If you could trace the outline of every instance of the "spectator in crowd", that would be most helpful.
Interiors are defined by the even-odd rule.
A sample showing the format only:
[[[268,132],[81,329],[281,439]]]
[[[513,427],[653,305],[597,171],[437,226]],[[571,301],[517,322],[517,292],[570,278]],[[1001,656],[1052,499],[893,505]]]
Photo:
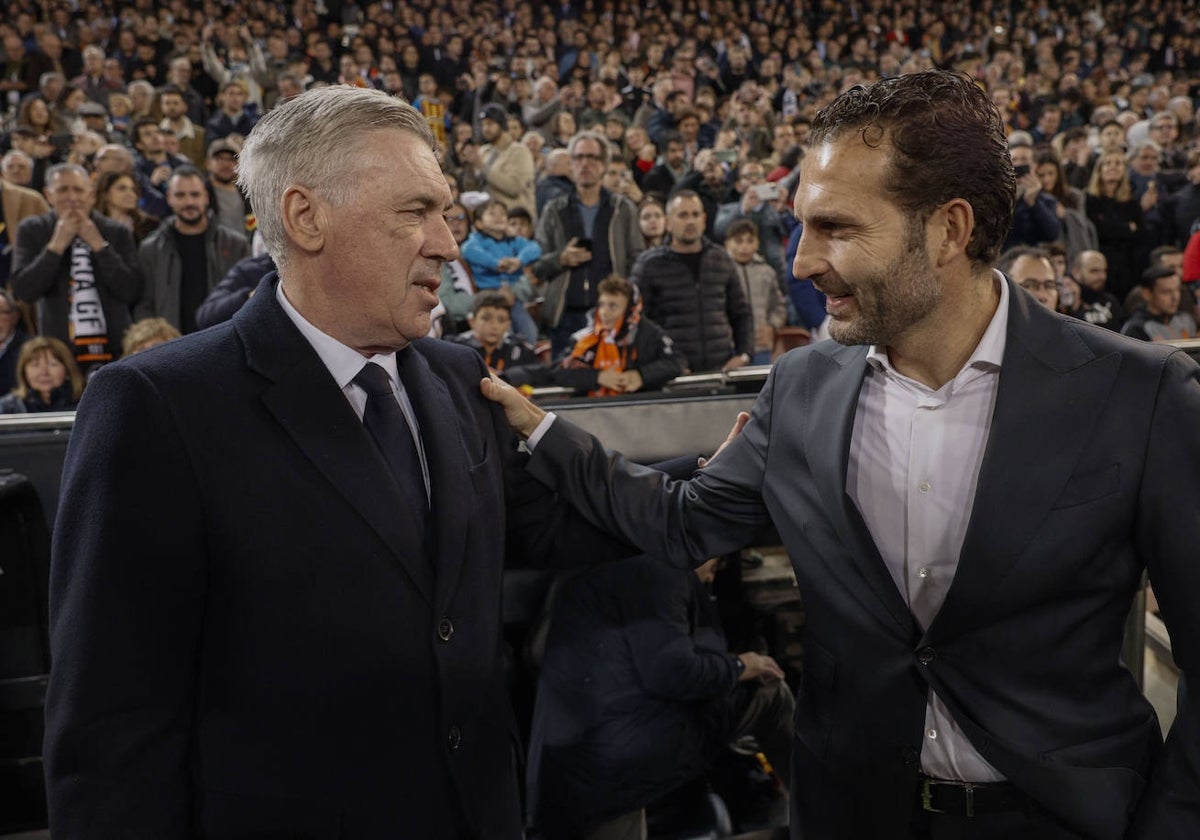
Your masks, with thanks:
[[[204,70],[222,89],[231,82],[239,82],[246,94],[246,103],[253,114],[261,115],[265,109],[263,100],[264,89],[273,85],[273,80],[268,70],[265,57],[259,44],[251,34],[249,27],[242,25],[235,30],[236,40],[230,40],[226,47],[228,62],[223,62],[213,44],[213,25],[208,23],[202,31],[201,54]],[[244,137],[249,131],[233,130]],[[228,132],[219,136],[228,136]]]
[[[41,95],[36,95],[23,100],[17,114],[17,126],[31,129],[39,136],[49,136],[55,134],[55,129],[50,104]]]
[[[739,176],[730,197],[734,199],[719,206],[714,232],[717,241],[724,241],[733,222],[742,219],[753,221],[758,231],[759,252],[766,262],[776,273],[777,278],[784,273],[784,241],[786,236],[782,214],[777,208],[781,198],[785,195],[783,185],[766,180],[765,168],[761,162],[751,159],[743,162],[739,168]]]
[[[135,243],[139,245],[158,227],[160,220],[142,211],[138,206],[140,195],[134,178],[124,173],[115,171],[106,171],[99,174],[95,183],[96,204],[95,209],[101,215],[123,225],[132,232]]]
[[[717,154],[715,149],[704,149],[697,155],[693,170],[676,184],[668,198],[672,198],[681,191],[694,192],[701,200],[706,220],[705,235],[710,239],[716,240],[715,225],[721,205],[729,202],[733,199],[728,181],[729,171],[725,163]]]
[[[152,317],[135,321],[126,332],[122,342],[123,356],[130,356],[181,337],[181,333],[164,318]]]
[[[1181,248],[1185,247],[1197,227],[1196,223],[1200,216],[1200,150],[1193,149],[1187,153],[1186,170],[1187,183],[1178,190],[1164,198],[1161,203],[1161,213],[1163,233],[1163,241]]]
[[[759,229],[751,218],[740,218],[732,222],[726,231],[725,248],[735,264],[744,295],[754,319],[754,339],[751,365],[770,365],[777,331],[785,325],[787,320],[787,306],[780,289],[779,276],[774,267],[768,264],[761,254]]]
[[[206,142],[204,128],[196,124],[189,118],[187,101],[183,92],[177,85],[169,84],[161,90],[159,100],[163,115],[159,128],[172,131],[179,140],[180,153],[187,158],[192,165],[198,165],[205,157]]]
[[[134,178],[139,188],[139,207],[150,215],[161,218],[170,212],[161,191],[150,184],[149,179],[136,169],[134,153],[126,146],[116,143],[109,143],[98,149],[94,159],[95,171],[97,175],[107,171],[119,172]]]
[[[604,189],[601,182],[609,159],[610,147],[603,137],[593,132],[582,132],[572,139],[569,148],[574,184],[574,192],[551,200],[539,216],[537,238],[543,255],[533,266],[533,272],[544,285],[542,315],[555,354],[560,353],[572,344],[571,335],[586,325],[588,312],[597,302],[597,287],[604,278],[614,273],[627,277],[644,246],[635,207],[628,199]]]
[[[204,329],[230,319],[250,298],[263,280],[277,268],[269,252],[245,257],[238,261],[212,290],[196,312],[196,325],[198,329]]]
[[[714,579],[716,558],[692,570],[674,568],[643,554],[600,565],[562,580],[555,592],[540,674],[528,770],[531,823],[546,840],[647,837],[644,807],[707,771],[719,752],[741,736],[752,735],[786,786],[790,778],[795,701],[776,660],[754,651],[731,653],[706,586]]]
[[[16,180],[9,178],[10,174],[19,178],[32,169],[32,160],[22,152],[14,150],[6,154],[0,162],[0,288],[6,288],[9,282],[20,223],[27,218],[45,213],[49,208],[42,195],[22,185]],[[0,389],[1,394],[8,389]]]
[[[51,210],[45,214],[24,219],[19,225],[10,285],[17,299],[36,306],[40,334],[71,343],[77,363],[85,372],[120,355],[119,340],[131,322],[129,312],[142,290],[132,231],[94,211],[94,195],[87,172],[81,166],[60,163],[48,171],[46,188]]]
[[[157,105],[157,91],[151,83],[143,79],[138,79],[129,83],[126,89],[130,99],[132,108],[129,114],[129,118],[131,125],[141,119],[150,119],[157,123],[161,117]]]
[[[194,85],[193,66],[189,57],[184,54],[171,59],[168,65],[167,82],[182,92],[187,106],[186,115],[193,125],[197,126],[198,130],[202,130],[205,120],[206,112],[204,95]]]
[[[239,147],[226,138],[210,144],[206,157],[207,185],[211,206],[219,223],[229,230],[236,232],[248,239],[247,227],[251,212],[248,202],[237,186],[237,158]]]
[[[119,81],[104,73],[105,53],[103,48],[94,44],[90,44],[82,50],[83,72],[71,80],[71,84],[81,89],[88,100],[107,107],[110,94],[124,89]]]
[[[604,396],[657,390],[684,371],[684,358],[675,351],[673,342],[658,325],[644,316],[636,288],[627,279],[614,275],[600,282],[598,306],[591,315],[589,326],[577,333],[573,349],[549,373],[549,379],[554,385],[572,388],[578,393],[593,396]]]
[[[1104,255],[1107,265],[1108,290],[1120,301],[1137,282],[1135,250],[1142,221],[1142,209],[1133,194],[1124,156],[1118,152],[1104,152],[1097,161],[1086,196],[1086,210],[1097,231],[1100,252]]]
[[[530,213],[521,207],[507,209],[507,220],[506,235],[511,238],[522,238],[528,240],[534,240],[536,233],[534,220]]]
[[[524,270],[541,256],[541,249],[536,241],[508,235],[508,209],[500,199],[490,198],[475,209],[475,228],[461,247],[461,257],[469,266],[476,288],[481,291],[497,291],[507,299],[512,310],[512,323],[520,337],[531,344],[537,340],[538,328],[524,305],[533,299],[533,292]]]
[[[1054,267],[1046,250],[1041,248],[1029,246],[1017,246],[1002,253],[999,258],[996,267],[1016,284],[1030,293],[1044,306],[1053,311],[1057,311],[1059,302],[1058,281]]]
[[[81,89],[72,85],[64,85],[61,90],[51,109],[53,135],[69,135],[75,133],[83,126],[78,109],[88,100]]]
[[[169,155],[164,146],[162,130],[154,119],[146,117],[135,121],[132,131],[133,145],[136,152],[135,163],[136,171],[153,187],[161,192],[165,192],[165,185],[174,170],[182,165],[190,165],[184,157]]]
[[[483,108],[480,118],[480,125],[485,145],[479,149],[484,166],[486,190],[492,197],[500,200],[508,207],[522,207],[532,214],[537,212],[535,193],[535,170],[533,158],[528,148],[512,139],[507,132],[507,116],[501,105],[489,104]]]
[[[1018,180],[1018,198],[1013,217],[1012,227],[1005,243],[1006,249],[1018,245],[1035,245],[1059,239],[1061,232],[1061,225],[1057,216],[1055,198],[1044,192],[1042,183],[1034,166],[1035,160],[1032,145],[1021,141],[1010,140],[1010,154]]]
[[[16,300],[3,284],[0,284],[0,394],[8,394],[17,385],[17,361],[22,346],[30,337],[21,327],[22,314]]]
[[[0,414],[74,411],[84,389],[84,380],[69,348],[61,341],[52,337],[38,336],[29,339],[21,346],[16,365],[16,383],[11,392],[0,397]]]
[[[1054,152],[1048,151],[1039,154],[1036,159],[1036,173],[1040,180],[1043,194],[1051,197],[1056,201],[1055,212],[1061,226],[1061,234],[1058,240],[1063,243],[1069,259],[1079,252],[1098,249],[1098,241],[1095,227],[1087,217],[1085,210],[1086,200],[1084,191],[1068,184],[1062,165]]]
[[[1107,276],[1108,265],[1106,256],[1100,251],[1086,251],[1079,254],[1072,263],[1070,275],[1079,286],[1079,296],[1074,308],[1068,314],[1080,319],[1118,332],[1125,319],[1125,313],[1120,300],[1108,290]]]
[[[34,160],[30,155],[18,149],[12,149],[0,158],[0,178],[15,187],[28,188],[32,186],[34,170]]]
[[[666,218],[664,204],[654,197],[646,197],[638,206],[638,223],[647,249],[664,244],[666,229]]]
[[[644,192],[664,201],[674,188],[691,170],[686,157],[686,149],[682,136],[675,132],[668,132],[663,141],[664,154],[655,166],[646,173],[642,182]]]
[[[699,196],[689,191],[675,193],[667,207],[667,226],[671,237],[668,244],[645,252],[635,264],[630,278],[639,289],[646,316],[661,326],[672,339],[691,372],[729,371],[750,363],[754,348],[754,319],[744,296],[735,263],[723,249],[704,236],[705,214]]]
[[[196,312],[212,290],[237,262],[249,254],[249,245],[239,231],[227,229],[210,216],[209,197],[203,174],[195,167],[179,167],[169,179],[167,197],[172,213],[139,247],[138,254],[145,283],[134,313],[138,318],[161,317],[186,335],[197,330]]]
[[[570,154],[567,149],[555,149],[550,151],[546,157],[546,164],[543,173],[538,177],[535,187],[537,213],[541,214],[545,207],[552,199],[562,196],[571,194],[574,190],[574,184],[571,178],[571,165]]]
[[[441,264],[441,283],[438,288],[439,298],[445,310],[442,326],[442,336],[446,337],[466,331],[469,327],[469,318],[478,289],[469,265],[461,256],[461,248],[472,232],[472,215],[460,201],[453,201],[446,213],[446,220],[455,241],[459,248],[459,257]]]
[[[497,291],[481,291],[475,295],[469,322],[470,330],[451,336],[448,340],[470,347],[480,354],[489,369],[506,377],[520,377],[520,381],[529,381],[537,377],[536,371],[540,371],[543,366],[532,345],[509,331],[513,323],[511,316],[512,306],[507,296]]]
[[[1121,328],[1121,334],[1146,341],[1160,341],[1184,339],[1197,337],[1197,323],[1192,313],[1181,308],[1181,281],[1179,269],[1164,265],[1149,267],[1143,274],[1140,286],[1145,305],[1132,313]]]
[[[205,139],[210,145],[216,141],[235,135],[244,139],[252,130],[258,119],[258,115],[246,107],[248,94],[245,82],[235,79],[222,84],[220,88],[219,104],[220,108],[210,117],[205,125]]]

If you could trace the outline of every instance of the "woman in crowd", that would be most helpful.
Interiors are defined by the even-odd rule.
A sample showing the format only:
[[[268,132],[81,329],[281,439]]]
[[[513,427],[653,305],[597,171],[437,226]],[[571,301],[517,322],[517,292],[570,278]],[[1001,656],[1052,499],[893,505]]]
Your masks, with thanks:
[[[570,354],[551,371],[550,376],[554,384],[594,396],[614,395],[659,389],[668,381],[685,372],[684,361],[658,325],[642,316],[642,305],[635,288],[627,279],[612,274],[598,285],[599,301],[592,314],[590,327],[576,334],[576,343]]]
[[[42,96],[38,95],[26,99],[19,107],[17,117],[17,126],[30,128],[40,136],[49,136],[55,133],[51,109],[46,100]]]
[[[121,223],[132,230],[135,240],[138,244],[158,227],[160,220],[138,208],[140,194],[132,176],[120,172],[106,171],[100,174],[95,184],[96,196],[95,209],[102,215]]]
[[[653,198],[646,198],[639,204],[639,227],[644,238],[647,249],[665,244],[665,211],[661,202]]]
[[[553,129],[547,147],[552,148],[567,148],[571,139],[576,134],[576,122],[573,114],[568,110],[562,110],[552,118]]]
[[[477,288],[471,270],[462,258],[442,264],[442,280],[438,293],[446,312],[442,320],[442,336],[449,336],[469,330],[468,317],[472,311]],[[447,223],[456,242],[460,247],[472,233],[472,216],[462,203],[455,201],[446,212]]]
[[[77,126],[81,126],[79,108],[87,101],[87,97],[82,88],[69,84],[64,86],[51,110],[51,116],[54,130],[53,134],[64,135],[76,133]]]
[[[17,361],[17,384],[11,393],[0,398],[0,414],[15,414],[43,412],[73,411],[79,402],[84,386],[83,378],[70,351],[65,344],[56,338],[39,336],[30,339],[24,343]]]
[[[1062,228],[1061,240],[1066,248],[1068,263],[1081,251],[1099,249],[1096,228],[1088,218],[1085,211],[1086,198],[1083,191],[1068,184],[1060,158],[1054,152],[1043,152],[1036,158],[1035,171],[1041,182],[1043,191],[1055,198],[1057,203],[1056,212]]]
[[[1116,151],[1103,152],[1095,164],[1086,197],[1086,214],[1096,228],[1100,250],[1107,259],[1108,269],[1107,290],[1121,300],[1140,282],[1140,276],[1135,251],[1142,220],[1142,210],[1133,193],[1124,155]]]

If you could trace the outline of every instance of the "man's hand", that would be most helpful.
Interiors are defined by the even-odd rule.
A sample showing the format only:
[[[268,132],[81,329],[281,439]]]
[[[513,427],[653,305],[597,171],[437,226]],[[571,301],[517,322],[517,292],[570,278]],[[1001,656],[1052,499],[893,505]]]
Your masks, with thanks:
[[[1017,179],[1018,188],[1023,191],[1022,196],[1026,203],[1032,207],[1036,202],[1042,188],[1041,180],[1036,172],[1030,171],[1023,176]]]
[[[774,327],[769,324],[764,324],[756,328],[755,333],[755,339],[757,347],[773,347],[775,343],[776,335]]]
[[[89,215],[83,215],[78,227],[78,236],[94,251],[98,250],[104,247],[107,243],[95,223]]]
[[[481,381],[481,392],[488,399],[501,405],[504,410],[507,420],[516,434],[523,439],[527,439],[546,416],[545,412],[524,397],[514,388],[494,375]]]
[[[606,369],[599,372],[597,376],[597,384],[605,388],[616,391],[624,391],[624,380],[621,372],[610,369]]]
[[[48,250],[61,255],[71,244],[78,234],[83,217],[79,211],[72,211],[58,217],[51,239],[47,246]]]
[[[745,667],[740,676],[738,681],[748,681],[754,679],[758,679],[763,682],[785,679],[783,671],[773,658],[752,652],[745,652],[737,655],[738,659],[744,663]]]
[[[588,262],[592,259],[592,254],[590,250],[577,245],[577,238],[572,237],[563,248],[559,255],[559,261],[564,267],[573,268]]]
[[[629,394],[640,390],[643,385],[643,379],[639,371],[635,370],[628,370],[621,374],[622,389]]]
[[[749,363],[749,359],[746,354],[736,354],[729,359],[722,367],[722,372],[728,372],[744,366]]]
[[[744,411],[738,413],[731,429],[726,438],[710,458],[699,457],[698,461],[698,467],[702,469],[718,457],[733,441],[741,432],[750,419],[750,414]]]
[[[150,181],[153,186],[158,187],[170,179],[173,171],[169,165],[165,163],[155,167],[150,176]]]

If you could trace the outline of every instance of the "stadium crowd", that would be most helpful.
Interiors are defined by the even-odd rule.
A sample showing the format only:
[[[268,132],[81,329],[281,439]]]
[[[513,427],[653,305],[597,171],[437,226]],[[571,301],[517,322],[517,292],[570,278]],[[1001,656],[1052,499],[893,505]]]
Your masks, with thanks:
[[[1200,242],[1193,237],[1200,201],[1195,94],[1200,75],[1200,12],[1192,4],[1120,3],[1100,7],[967,3],[922,7],[912,3],[561,2],[554,4],[435,2],[186,4],[143,1],[133,4],[11,3],[1,29],[6,127],[0,142],[5,214],[0,232],[0,278],[23,317],[0,321],[0,394],[19,386],[19,349],[27,333],[62,340],[84,372],[119,355],[124,330],[140,317],[161,317],[184,334],[232,314],[271,265],[261,255],[250,265],[255,218],[236,185],[238,149],[260,116],[280,101],[316,85],[378,87],[406,98],[424,115],[439,140],[441,162],[457,202],[451,216],[463,256],[444,268],[439,334],[476,345],[490,360],[501,348],[470,330],[478,293],[500,292],[510,304],[511,329],[502,338],[528,352],[522,381],[612,395],[649,387],[639,370],[638,330],[654,332],[656,374],[662,348],[677,371],[728,370],[778,355],[780,327],[821,337],[824,301],[810,283],[789,273],[799,232],[788,207],[812,117],[839,92],[859,83],[933,67],[961,70],[982,84],[1005,118],[1021,189],[1007,246],[1043,248],[1056,273],[1054,308],[1138,336],[1177,338],[1196,334],[1193,284],[1200,280]],[[602,282],[613,276],[634,281],[626,315],[606,326],[595,314]],[[583,364],[604,380],[578,376]]]

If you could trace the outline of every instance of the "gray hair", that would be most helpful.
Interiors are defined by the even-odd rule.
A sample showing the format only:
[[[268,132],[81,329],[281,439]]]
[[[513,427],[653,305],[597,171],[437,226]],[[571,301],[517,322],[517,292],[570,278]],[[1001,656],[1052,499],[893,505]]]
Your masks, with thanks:
[[[268,112],[251,131],[239,156],[238,185],[250,201],[265,246],[278,266],[286,265],[285,236],[280,204],[286,191],[294,185],[305,185],[337,207],[346,204],[358,192],[361,155],[369,149],[369,134],[374,131],[393,130],[411,133],[434,150],[437,144],[422,114],[402,99],[378,90],[338,85],[307,90]]]
[[[584,140],[591,140],[599,145],[605,168],[610,163],[612,156],[612,149],[610,144],[604,136],[592,130],[586,130],[575,134],[570,140],[567,148],[569,153],[573,155],[578,143]]]
[[[1151,148],[1161,159],[1162,150],[1162,146],[1155,141],[1147,139],[1134,144],[1126,153],[1126,162],[1132,162],[1144,148]]]
[[[90,176],[86,168],[80,165],[71,163],[60,163],[52,166],[47,169],[44,180],[46,186],[49,187],[63,174],[68,173],[77,174],[90,182]]]

